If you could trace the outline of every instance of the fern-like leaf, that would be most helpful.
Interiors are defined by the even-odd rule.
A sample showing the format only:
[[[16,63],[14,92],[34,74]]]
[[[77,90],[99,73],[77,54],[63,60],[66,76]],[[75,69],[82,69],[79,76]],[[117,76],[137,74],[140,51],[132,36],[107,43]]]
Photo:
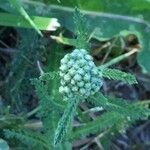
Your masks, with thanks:
[[[80,99],[80,98],[75,96],[75,98],[71,99],[70,98],[66,109],[65,110],[63,115],[58,124],[57,128],[55,132],[54,143],[54,145],[56,145],[62,142],[62,140],[64,140],[68,132],[68,130],[72,124],[72,122],[74,115],[76,111],[76,109],[79,103]]]
[[[38,147],[36,146],[43,148],[41,147],[46,147],[44,148],[48,149],[47,145],[49,144],[47,143],[46,139],[44,139],[43,135],[39,133],[37,133],[30,131],[20,130],[16,131],[18,130],[13,130],[5,129],[4,132],[6,137],[10,139],[14,139],[14,138],[27,145],[30,145],[32,147]]]
[[[64,106],[58,103],[54,100],[53,99],[48,93],[48,88],[47,84],[42,81],[43,80],[45,81],[49,81],[47,80],[50,76],[50,74],[48,74],[40,77],[43,79],[41,80],[39,79],[34,79],[32,80],[32,84],[35,85],[37,95],[39,96],[41,104],[42,107],[45,108],[45,106],[48,110],[49,109],[51,108],[47,108],[48,107],[50,107],[50,106],[56,108],[54,109],[63,110]],[[49,105],[48,104],[49,102]]]
[[[88,43],[89,31],[87,21],[84,15],[82,14],[78,8],[75,9],[74,17],[75,31],[77,38],[77,40],[76,47],[80,49],[88,49]]]
[[[122,71],[115,69],[106,68],[98,71],[100,71],[101,74],[102,72],[102,76],[109,79],[118,80],[122,81],[129,84],[137,84],[137,80],[136,80],[135,76],[129,73],[126,73]]]
[[[49,72],[45,73],[38,78],[43,81],[47,81],[52,80],[56,78],[58,79],[59,77],[59,73],[55,71],[51,72]]]
[[[75,139],[80,137],[83,136],[91,134],[89,133],[94,133],[103,131],[110,128],[116,124],[118,124],[120,121],[121,120],[123,119],[123,116],[118,113],[114,112],[107,112],[105,113],[96,119],[96,120],[88,122],[85,126],[79,128],[71,134],[71,139]]]
[[[91,98],[91,102],[96,105],[98,105],[102,107],[106,110],[109,111],[113,111],[122,115],[128,119],[131,120],[136,121],[134,120],[142,119],[148,117],[148,114],[150,114],[150,109],[147,108],[141,104],[141,105],[138,103],[134,103],[128,102],[122,99],[109,97],[110,96],[105,96],[100,92],[98,93],[96,93],[94,97],[93,95]]]
[[[111,131],[116,130],[116,131],[125,130],[128,126],[129,124],[134,123],[135,123],[136,120],[142,119],[146,119],[150,114],[150,109],[146,107],[141,102],[141,106],[140,104],[136,102],[137,103],[126,102],[125,100],[116,98],[112,98],[107,96],[105,96],[101,93],[96,93],[95,95],[90,97],[90,102],[91,102],[97,106],[97,105],[104,108],[106,111],[106,112],[95,120],[90,122],[86,123],[86,125],[79,128],[73,132],[70,136],[71,139],[75,139],[80,137],[89,135],[91,133],[98,133],[103,131],[107,129],[110,129]]]

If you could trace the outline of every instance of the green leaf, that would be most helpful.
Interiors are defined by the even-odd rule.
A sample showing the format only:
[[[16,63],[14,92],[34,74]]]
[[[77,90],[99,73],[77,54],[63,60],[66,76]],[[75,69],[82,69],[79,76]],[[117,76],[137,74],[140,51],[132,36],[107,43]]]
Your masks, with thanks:
[[[8,146],[7,142],[2,139],[0,139],[0,150],[9,150],[9,146]]]
[[[42,108],[43,113],[47,113],[46,111],[48,111],[48,113],[52,111],[50,110],[53,110],[55,107],[55,110],[63,110],[65,106],[54,100],[55,99],[51,96],[50,95],[48,92],[48,85],[46,84],[44,84],[44,80],[40,80],[43,78],[41,76],[41,79],[34,79],[32,80],[32,84],[35,86],[36,92],[40,99],[40,101]],[[51,107],[51,108],[48,107],[52,106]]]
[[[138,103],[134,103],[128,102],[125,100],[117,98],[109,97],[110,96],[105,96],[100,92],[99,92],[94,95],[95,96],[90,97],[92,103],[96,105],[97,107],[97,105],[104,108],[104,109],[108,111],[112,111],[118,113],[122,115],[126,118],[128,118],[133,121],[140,119],[144,119],[148,117],[150,113],[150,109],[149,109],[145,106],[143,106],[141,102],[140,104]]]
[[[40,133],[27,130],[13,130],[5,129],[4,132],[6,137],[10,139],[14,139],[14,138],[27,145],[31,145],[29,146],[34,147],[40,146],[38,147],[44,148],[42,147],[48,148],[47,145],[48,145],[46,140],[44,136]]]
[[[90,23],[89,29],[90,27],[90,30],[95,30],[97,27],[101,29],[101,34],[97,34],[97,38],[102,39],[106,39],[109,37],[113,37],[119,33],[124,30],[127,30],[131,32],[136,34],[137,32],[141,34],[139,40],[142,47],[137,56],[138,63],[139,63],[142,68],[144,72],[150,72],[149,58],[150,52],[150,46],[149,42],[150,36],[150,24],[149,22],[137,17],[135,14],[140,14],[137,12],[133,12],[134,16],[134,18],[131,12],[130,14],[129,12],[134,9],[131,7],[133,5],[135,6],[138,4],[135,2],[128,2],[133,4],[130,6],[126,5],[127,3],[123,4],[120,0],[119,2],[112,5],[108,1],[106,2],[102,1],[104,8],[104,12],[106,13],[101,13],[85,11],[86,15],[84,15],[88,18],[88,22]],[[68,9],[63,9],[63,7],[53,7],[53,11],[61,13],[61,15],[57,17],[63,22],[65,22],[65,27],[70,30],[74,32],[74,28],[72,23],[71,22],[73,15],[71,9],[67,10]],[[125,13],[119,13],[121,9]],[[144,16],[147,14],[143,12]],[[118,9],[116,11],[116,5]],[[112,13],[110,12],[114,12],[117,14]],[[109,3],[109,9],[108,6],[107,6]],[[66,14],[68,15],[66,17],[65,13]],[[128,15],[129,14],[129,16],[125,16]],[[95,4],[96,6],[96,1]]]
[[[82,14],[78,8],[75,8],[74,14],[74,18],[75,30],[74,28],[75,32],[76,37],[77,36],[76,40],[77,44],[76,42],[76,47],[81,49],[84,48],[82,49],[87,49],[88,51],[88,45],[89,47],[88,42],[89,34],[89,30],[87,22],[87,20],[83,14]]]
[[[141,33],[140,42],[142,44],[142,48],[137,57],[138,62],[142,68],[144,72],[150,72],[149,58],[150,52],[150,46],[149,42],[150,36],[150,23],[149,12],[150,6],[148,1],[134,0],[127,0],[123,2],[121,1],[123,0],[116,0],[111,3],[110,0],[100,0],[102,1],[97,0],[87,3],[81,0],[76,1],[72,1],[66,0],[59,3],[56,1],[50,1],[50,4],[57,4],[57,6],[50,5],[45,5],[44,3],[29,1],[23,1],[22,6],[28,11],[35,15],[41,15],[43,14],[47,16],[50,14],[48,13],[54,13],[52,17],[57,17],[61,22],[61,24],[71,31],[74,31],[74,26],[72,22],[73,14],[74,9],[66,9],[62,6],[69,6],[73,8],[77,6],[81,9],[95,11],[93,12],[85,11],[86,15],[85,15],[88,19],[88,21],[90,24],[89,28],[94,31],[97,27],[101,29],[101,34],[97,34],[97,38],[104,39],[117,35],[123,30],[127,30],[133,32],[137,31]],[[8,10],[12,12],[12,8],[7,4],[6,0],[1,0],[0,3],[0,7],[5,10],[8,11]],[[39,9],[36,8],[40,8],[39,12]]]
[[[27,22],[36,30],[39,35],[43,36],[41,32],[36,25],[32,20],[28,14],[23,7],[22,8],[21,1],[19,0],[9,0],[10,4],[15,7],[15,8],[20,14],[21,15],[22,15]]]
[[[116,129],[119,131],[121,125],[121,130],[125,129],[129,123],[133,123],[137,120],[142,119],[146,119],[150,114],[150,109],[142,105],[144,104],[140,103],[131,103],[126,101],[122,99],[114,98],[106,96],[105,96],[101,93],[97,93],[93,96],[89,98],[92,100],[89,100],[97,106],[103,107],[107,112],[103,112],[105,113],[103,114],[95,120],[87,123],[83,126],[77,129],[70,135],[72,139],[74,139],[79,138],[79,137],[88,135],[91,133],[98,133],[108,129],[112,129],[112,126],[115,130]]]
[[[38,78],[43,81],[47,81],[52,80],[56,78],[57,80],[59,77],[59,72],[53,71],[54,72],[50,72],[44,73]]]
[[[86,123],[86,125],[77,129],[77,130],[72,133],[71,138],[74,139],[78,138],[82,136],[89,135],[90,133],[94,133],[101,132],[105,130],[110,128],[116,124],[118,124],[121,119],[122,121],[123,117],[123,116],[118,113],[114,112],[107,112],[105,113],[96,119],[96,120]]]
[[[63,115],[59,121],[58,125],[55,132],[54,143],[54,145],[60,144],[61,142],[65,140],[65,138],[69,131],[68,131],[72,124],[73,118],[75,114],[76,110],[80,100],[80,98],[76,97],[72,99],[70,99],[68,100],[68,104],[66,109],[65,110]]]
[[[136,80],[135,76],[129,73],[126,73],[122,71],[115,69],[106,68],[102,70],[99,71],[101,72],[103,77],[110,79],[123,81],[124,82],[130,84],[137,84],[137,80]]]
[[[1,13],[0,11],[0,25],[7,26],[17,27],[26,28],[32,28],[32,25],[20,16],[7,13]],[[50,30],[48,31],[54,30],[55,22],[57,25],[57,20],[54,18],[50,18],[35,16],[31,16],[31,17],[33,21],[40,30]]]

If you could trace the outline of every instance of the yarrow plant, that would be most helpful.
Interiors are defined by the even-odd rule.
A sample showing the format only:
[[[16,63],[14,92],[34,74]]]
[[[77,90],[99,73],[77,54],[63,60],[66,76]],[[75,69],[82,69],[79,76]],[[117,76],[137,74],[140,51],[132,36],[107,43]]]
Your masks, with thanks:
[[[126,130],[126,128],[137,120],[147,118],[150,114],[150,110],[148,107],[149,102],[139,102],[131,103],[123,99],[111,97],[102,93],[101,88],[104,82],[104,78],[122,81],[127,84],[137,84],[137,81],[134,75],[115,69],[108,68],[113,64],[129,56],[128,53],[122,55],[101,66],[95,66],[94,60],[89,51],[88,38],[89,37],[86,26],[86,20],[83,14],[76,8],[74,20],[76,28],[75,32],[78,38],[74,39],[69,39],[75,43],[73,51],[62,56],[59,60],[59,66],[53,70],[47,73],[44,73],[37,79],[32,80],[39,98],[39,106],[25,117],[28,118],[37,112],[39,112],[39,116],[42,123],[42,129],[35,132],[30,130],[24,129],[25,125],[20,129],[15,128],[12,130],[8,129],[4,130],[5,136],[11,139],[15,138],[19,140],[23,143],[29,146],[29,149],[46,150],[72,150],[72,142],[78,139],[84,138],[90,134],[100,134],[105,132],[106,136],[107,142],[111,141],[110,135],[121,132]],[[83,113],[79,106],[83,102],[90,103],[91,109]],[[101,115],[96,117],[94,120],[89,119],[88,112],[92,112],[102,111]],[[51,59],[55,67],[58,66],[54,63],[58,62],[58,57],[55,53],[61,52],[59,48],[57,52],[57,49]],[[79,127],[74,128],[73,123],[75,116],[79,123]]]
[[[65,55],[61,60],[60,72],[59,73],[61,80],[61,85],[59,89],[59,92],[63,94],[65,100],[66,99],[73,98],[75,94],[76,95],[79,95],[83,97],[84,98],[86,98],[91,95],[95,94],[99,90],[102,85],[101,75],[100,74],[98,70],[93,61],[93,58],[88,53],[85,49],[75,49],[72,53],[68,54]]]
[[[94,63],[93,57],[89,53],[89,46],[87,45],[88,37],[88,30],[85,26],[87,25],[86,20],[83,14],[77,9],[75,11],[75,18],[74,16],[75,21],[77,38],[74,42],[76,47],[71,53],[65,55],[61,60],[59,69],[60,83],[59,91],[63,96],[63,100],[68,100],[68,104],[61,118],[58,123],[58,125],[55,131],[54,141],[54,145],[57,145],[66,141],[67,141],[68,137],[75,138],[79,137],[88,133],[95,132],[95,131],[107,128],[109,126],[113,127],[118,128],[118,132],[119,131],[127,127],[128,122],[133,122],[137,119],[142,118],[141,113],[145,116],[149,115],[149,110],[145,109],[142,110],[140,105],[139,107],[132,104],[127,104],[124,100],[116,99],[117,102],[114,101],[114,98],[104,96],[100,91],[100,89],[103,84],[103,78],[113,79],[116,80],[120,80],[126,83],[131,84],[137,84],[136,78],[132,75],[121,71],[116,69],[109,69],[108,67],[117,62],[130,56],[127,54],[123,55],[101,66],[97,67]],[[94,122],[90,122],[82,128],[76,131],[74,135],[72,135],[73,133],[70,129],[72,129],[71,125],[72,125],[73,118],[76,113],[77,106],[86,99],[95,105],[98,105],[107,111],[101,118]],[[119,121],[121,123],[118,125]]]

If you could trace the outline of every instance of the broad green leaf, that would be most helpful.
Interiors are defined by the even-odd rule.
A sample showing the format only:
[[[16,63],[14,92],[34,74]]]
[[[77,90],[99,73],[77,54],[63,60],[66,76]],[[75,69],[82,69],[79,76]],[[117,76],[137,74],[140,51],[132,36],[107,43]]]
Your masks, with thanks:
[[[124,16],[112,14],[103,13],[85,12],[88,19],[90,23],[90,30],[93,30],[98,27],[101,29],[101,34],[97,34],[97,38],[104,39],[108,39],[108,37],[113,37],[118,34],[122,32],[120,31],[126,30],[136,34],[138,31],[140,34],[139,40],[142,47],[142,48],[138,54],[137,59],[143,70],[143,71],[148,72],[150,72],[150,67],[149,62],[150,62],[149,58],[150,52],[150,47],[149,43],[150,35],[150,25],[146,22],[139,18],[130,17],[128,16]],[[62,7],[56,8],[58,7],[53,7],[53,11],[56,12],[58,12],[62,15],[58,15],[57,17],[63,25],[63,21],[64,22],[66,23],[64,24],[69,30],[74,31],[74,27],[72,21],[73,13],[72,15],[73,10],[73,8],[71,13],[69,10],[61,8]],[[67,14],[66,18],[65,15],[65,14]]]
[[[36,30],[39,35],[43,36],[41,31],[40,31],[36,25],[30,17],[23,7],[22,8],[21,1],[19,0],[9,0],[10,3],[13,7],[14,5],[14,8],[18,11],[20,15],[22,15],[27,22],[29,22],[30,25]]]
[[[144,72],[150,72],[150,62],[149,58],[150,52],[150,47],[149,43],[150,35],[150,22],[149,15],[150,6],[148,1],[146,1],[136,0],[138,1],[132,0],[123,1],[119,0],[114,0],[113,3],[109,0],[100,0],[102,1],[96,0],[89,3],[92,4],[90,8],[88,4],[86,5],[82,4],[85,2],[81,1],[82,0],[72,2],[72,3],[68,0],[69,3],[63,1],[60,5],[70,6],[73,7],[77,5],[79,8],[87,10],[93,10],[98,12],[86,12],[87,16],[89,19],[90,25],[93,29],[97,27],[99,27],[103,33],[99,35],[99,38],[106,38],[111,37],[119,33],[123,30],[128,30],[132,32],[138,32],[141,34],[140,39],[141,45],[142,43],[142,48],[137,57],[138,62],[141,66]],[[73,30],[73,25],[71,25],[71,20],[68,14],[67,14],[67,18],[63,18],[66,26],[70,29]],[[56,12],[60,11],[65,13],[70,12],[71,9],[65,9],[57,6],[52,9]],[[61,13],[63,17],[64,16],[66,15]],[[53,0],[51,2],[56,4]],[[59,19],[62,19],[61,15]],[[105,13],[101,13],[101,11],[103,12]]]
[[[1,13],[0,11],[0,25],[7,26],[17,27],[26,28],[33,28],[31,24],[20,16],[7,13]],[[38,17],[40,16],[31,16],[31,17],[33,21],[40,30],[47,30],[51,31],[56,29],[55,28],[59,25],[56,18]]]

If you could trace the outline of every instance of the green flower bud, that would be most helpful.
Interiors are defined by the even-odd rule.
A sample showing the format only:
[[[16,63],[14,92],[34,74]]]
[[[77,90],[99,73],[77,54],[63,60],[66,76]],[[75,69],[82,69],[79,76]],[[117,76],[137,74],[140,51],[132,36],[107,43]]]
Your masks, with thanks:
[[[74,61],[72,60],[70,60],[67,64],[68,67],[72,67],[74,65]]]
[[[80,68],[78,64],[74,64],[73,67],[73,68],[77,70],[78,69]]]
[[[63,59],[61,61],[60,73],[61,81],[61,85],[59,90],[63,95],[65,97],[69,98],[74,97],[74,95],[78,94],[86,98],[90,95],[93,94],[98,91],[100,87],[102,84],[99,74],[99,72],[94,63],[93,60],[92,56],[90,56],[86,50],[82,49],[75,49],[72,53],[65,55]],[[62,88],[63,86],[63,90]]]
[[[70,89],[66,86],[64,87],[64,91],[67,95],[68,94],[70,93]]]
[[[62,60],[61,58],[61,64],[67,64],[68,60],[63,58]]]
[[[89,81],[91,77],[89,76],[91,75],[85,74],[84,78],[83,76],[84,81]]]
[[[70,55],[68,54],[66,54],[63,59],[66,61],[68,61],[66,63],[69,61],[70,57]]]
[[[81,75],[77,74],[74,76],[74,80],[76,81],[80,81],[82,79]]]
[[[71,82],[72,85],[75,85],[75,80],[72,79]]]
[[[63,87],[65,84],[66,84],[64,80],[61,80],[60,82]]]
[[[59,88],[59,92],[62,93],[64,93],[64,89],[63,86],[60,86]]]
[[[92,83],[96,83],[99,82],[99,79],[95,77],[92,78]]]
[[[76,54],[80,53],[80,50],[79,49],[76,49],[72,52]]]
[[[98,75],[98,69],[97,68],[93,68],[91,71],[92,74],[94,75]]]
[[[89,61],[93,61],[93,60],[92,56],[88,55],[85,55],[85,59]]]
[[[79,87],[83,87],[84,86],[84,82],[82,81],[78,82],[77,84]]]
[[[72,86],[72,91],[75,92],[79,91],[78,90],[78,89],[75,85],[73,88]]]
[[[76,70],[72,68],[69,70],[69,74],[72,76],[74,76],[76,72]]]
[[[83,59],[82,59],[78,61],[77,62],[80,67],[85,66],[87,62]]]
[[[70,55],[70,56],[72,59],[76,59],[78,55],[78,53],[73,51]]]
[[[95,91],[97,92],[98,90],[99,92],[100,86],[95,86]]]
[[[94,62],[90,61],[89,61],[88,65],[93,68],[95,66]]]
[[[87,83],[83,86],[87,89],[91,89],[91,83]]]
[[[78,72],[80,75],[84,75],[85,73],[83,69],[81,67],[80,69],[79,67]]]
[[[71,79],[70,75],[66,74],[64,77],[65,82],[66,81],[69,81]]]
[[[87,65],[82,68],[86,71],[90,71],[91,68]]]
[[[67,67],[66,65],[61,65],[60,69],[62,72],[66,72],[68,68]]]
[[[65,74],[66,73],[59,72],[60,77],[63,77]]]
[[[80,88],[79,92],[83,95],[87,92],[86,91],[84,88]]]
[[[77,55],[78,59],[82,59],[84,55],[83,54],[79,52]]]
[[[93,90],[91,90],[91,95],[94,95],[96,92]]]

